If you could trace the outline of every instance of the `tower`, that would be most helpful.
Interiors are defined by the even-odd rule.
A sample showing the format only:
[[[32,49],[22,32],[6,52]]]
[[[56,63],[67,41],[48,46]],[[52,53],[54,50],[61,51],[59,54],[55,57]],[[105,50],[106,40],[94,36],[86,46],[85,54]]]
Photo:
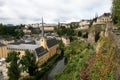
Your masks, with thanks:
[[[42,37],[40,39],[40,46],[43,46],[46,50],[47,47],[46,40],[44,36],[44,26],[43,17],[42,20],[42,26],[41,30],[43,31],[41,31]]]

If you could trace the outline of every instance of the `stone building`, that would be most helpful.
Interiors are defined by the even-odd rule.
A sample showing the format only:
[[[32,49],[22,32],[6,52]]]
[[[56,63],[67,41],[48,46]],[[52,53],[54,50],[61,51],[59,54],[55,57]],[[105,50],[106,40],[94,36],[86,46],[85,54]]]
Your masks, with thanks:
[[[82,30],[90,28],[89,27],[89,25],[91,20],[82,20],[79,22],[79,26],[80,26],[78,29]]]
[[[54,31],[55,29],[56,26],[57,28],[57,24],[44,24],[44,31]],[[42,28],[42,25],[40,25],[40,28]]]
[[[44,23],[44,31],[54,31],[55,27],[57,27],[57,24],[48,24]],[[34,29],[41,29],[42,28],[42,24],[29,24],[24,27],[27,29],[30,27],[32,27]],[[30,32],[28,30],[24,30],[24,32]]]
[[[62,38],[63,44],[66,46],[70,44],[70,40],[69,37],[65,36],[63,37]]]
[[[24,28],[23,30],[24,34],[31,34],[31,30],[27,28]]]
[[[95,21],[94,20],[93,25],[100,24],[105,24],[109,22],[112,22],[112,17],[110,13],[105,13],[99,17],[97,17]]]
[[[59,23],[59,27],[71,28],[70,27],[70,23],[66,24],[67,23]]]

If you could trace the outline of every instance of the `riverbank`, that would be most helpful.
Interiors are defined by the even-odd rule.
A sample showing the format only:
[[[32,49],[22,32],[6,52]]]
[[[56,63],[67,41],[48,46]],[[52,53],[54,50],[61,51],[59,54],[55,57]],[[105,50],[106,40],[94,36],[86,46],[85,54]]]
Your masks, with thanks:
[[[63,59],[59,60],[52,70],[48,73],[47,78],[47,80],[54,80],[54,77],[58,74],[64,70],[65,64],[64,62],[65,58],[61,58]]]

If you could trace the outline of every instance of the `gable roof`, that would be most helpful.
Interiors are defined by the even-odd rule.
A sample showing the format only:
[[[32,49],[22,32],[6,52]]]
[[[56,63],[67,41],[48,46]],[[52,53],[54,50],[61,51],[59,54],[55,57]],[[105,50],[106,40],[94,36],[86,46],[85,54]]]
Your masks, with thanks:
[[[48,52],[46,48],[45,50],[42,46],[35,49],[35,51],[37,56],[39,57],[43,55]]]
[[[54,38],[50,39],[48,39],[47,42],[48,49],[49,48],[57,44],[57,40]]]

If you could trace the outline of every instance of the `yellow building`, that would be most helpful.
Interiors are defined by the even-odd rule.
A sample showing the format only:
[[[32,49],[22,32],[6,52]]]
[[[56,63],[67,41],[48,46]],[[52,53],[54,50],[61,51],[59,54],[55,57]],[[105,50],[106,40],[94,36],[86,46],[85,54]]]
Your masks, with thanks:
[[[39,64],[40,65],[41,65],[46,62],[46,61],[57,53],[58,43],[57,45],[57,40],[55,38],[49,39],[41,38],[40,41],[41,47],[40,47],[36,49],[35,49],[37,56],[37,60]]]
[[[50,58],[57,53],[58,43],[57,45],[57,40],[54,38],[45,39],[47,38],[41,38],[40,41],[40,45],[37,44],[32,42],[30,43],[31,42],[27,43],[22,42],[16,43],[15,43],[7,45],[8,52],[14,51],[19,52],[20,52],[20,56],[21,56],[25,55],[25,51],[28,50],[32,53],[34,53],[39,64],[40,65],[42,65],[44,63]]]
[[[7,46],[1,43],[0,44],[0,58],[4,58],[7,57]]]
[[[54,26],[45,26],[44,29],[46,31],[54,31]]]

